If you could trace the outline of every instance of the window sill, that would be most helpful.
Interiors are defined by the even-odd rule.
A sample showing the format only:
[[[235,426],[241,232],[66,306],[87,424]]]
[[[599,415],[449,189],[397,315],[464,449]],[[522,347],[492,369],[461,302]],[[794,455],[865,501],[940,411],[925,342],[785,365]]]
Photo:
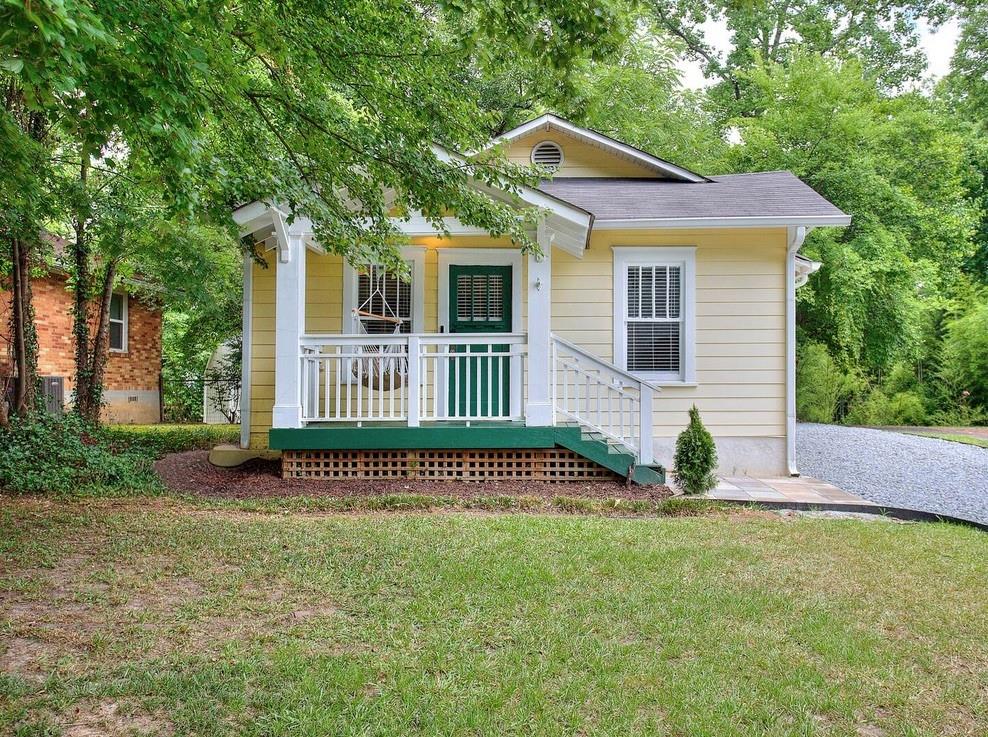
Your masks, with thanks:
[[[660,388],[665,387],[695,387],[699,386],[698,381],[685,381],[660,377],[656,377],[643,374],[633,373],[634,377]]]

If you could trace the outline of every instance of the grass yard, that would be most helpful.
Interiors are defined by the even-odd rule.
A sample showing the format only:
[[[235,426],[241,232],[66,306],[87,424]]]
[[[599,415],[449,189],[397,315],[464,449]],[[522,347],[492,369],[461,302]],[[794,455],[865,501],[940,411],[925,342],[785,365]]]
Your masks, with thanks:
[[[256,512],[169,500],[61,501],[0,498],[0,734],[126,735],[706,735],[984,735],[988,727],[988,535],[964,527],[779,517],[744,511],[698,518],[629,519],[595,516],[452,513],[305,514]]]
[[[956,433],[929,431],[908,431],[912,434],[955,442],[972,445],[983,448],[988,448],[988,439],[975,435],[971,435]]]

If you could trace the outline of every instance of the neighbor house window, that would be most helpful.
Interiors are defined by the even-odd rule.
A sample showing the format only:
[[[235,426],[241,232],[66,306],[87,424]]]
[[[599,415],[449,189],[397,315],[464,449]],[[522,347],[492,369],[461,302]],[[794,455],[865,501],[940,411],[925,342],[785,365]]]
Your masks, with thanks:
[[[424,328],[424,263],[425,249],[418,247],[405,247],[400,250],[410,269],[405,279],[377,264],[355,269],[347,264],[344,271],[344,333],[388,334],[422,332]]]
[[[694,334],[695,296],[695,251],[691,248],[629,248],[614,248],[614,351],[617,364],[629,372],[646,379],[662,383],[695,382]]]
[[[111,351],[123,352],[127,350],[127,340],[128,328],[127,321],[128,313],[127,294],[115,293],[111,295],[109,315],[109,347]]]

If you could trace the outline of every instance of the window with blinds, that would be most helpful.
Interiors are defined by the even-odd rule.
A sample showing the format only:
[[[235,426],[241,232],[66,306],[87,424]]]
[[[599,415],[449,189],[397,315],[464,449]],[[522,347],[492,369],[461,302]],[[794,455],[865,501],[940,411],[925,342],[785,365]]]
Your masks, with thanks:
[[[680,374],[682,366],[683,336],[683,270],[681,265],[656,265],[627,265],[626,336],[626,350],[627,370],[643,373]]]
[[[412,282],[403,280],[380,266],[371,266],[357,276],[357,307],[360,321],[368,334],[393,334],[398,326],[395,320],[401,320],[400,333],[412,333]]]

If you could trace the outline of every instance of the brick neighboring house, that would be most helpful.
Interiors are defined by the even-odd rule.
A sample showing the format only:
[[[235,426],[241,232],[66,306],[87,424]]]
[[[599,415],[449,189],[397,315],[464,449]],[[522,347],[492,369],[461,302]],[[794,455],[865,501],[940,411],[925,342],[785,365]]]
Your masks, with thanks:
[[[161,419],[160,386],[161,364],[161,308],[144,304],[123,287],[115,291],[111,305],[110,350],[105,374],[103,420],[113,423],[136,424],[158,423]],[[72,329],[72,311],[73,295],[66,286],[66,277],[56,270],[43,277],[34,279],[32,283],[34,305],[39,344],[38,373],[44,380],[46,394],[57,394],[60,386],[63,405],[71,404],[74,372],[74,343]],[[0,289],[0,377],[9,376],[11,371],[10,342],[11,292]]]

